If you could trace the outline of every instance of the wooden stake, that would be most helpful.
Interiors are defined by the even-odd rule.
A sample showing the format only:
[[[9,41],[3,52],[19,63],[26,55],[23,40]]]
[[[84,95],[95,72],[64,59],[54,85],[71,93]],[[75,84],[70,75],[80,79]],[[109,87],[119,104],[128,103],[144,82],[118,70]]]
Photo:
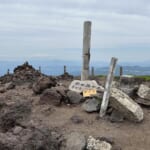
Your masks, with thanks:
[[[64,65],[64,75],[66,72],[66,65]]]
[[[117,62],[117,58],[114,58],[114,56],[111,60],[109,72],[107,76],[106,85],[105,83],[105,88],[102,101],[100,112],[100,117],[101,117],[105,116],[109,101],[111,86],[112,86],[113,76],[115,68]]]

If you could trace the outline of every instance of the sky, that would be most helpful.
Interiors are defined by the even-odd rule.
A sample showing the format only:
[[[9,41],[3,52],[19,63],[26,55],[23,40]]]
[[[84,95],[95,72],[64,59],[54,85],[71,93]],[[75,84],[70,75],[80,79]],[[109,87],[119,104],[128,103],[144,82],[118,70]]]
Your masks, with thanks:
[[[0,0],[0,60],[17,60],[40,59],[46,59],[53,60],[51,59],[64,60],[82,60],[83,31],[83,23],[88,20],[92,22],[91,47],[91,59],[94,61],[109,61],[113,57],[117,57],[122,62],[137,62],[150,61],[150,0]]]

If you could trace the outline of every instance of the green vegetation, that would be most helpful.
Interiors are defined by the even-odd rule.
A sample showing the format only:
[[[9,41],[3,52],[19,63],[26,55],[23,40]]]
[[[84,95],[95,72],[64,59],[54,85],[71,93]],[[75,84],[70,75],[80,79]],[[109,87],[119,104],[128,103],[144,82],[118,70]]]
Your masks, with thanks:
[[[150,75],[146,75],[144,76],[134,76],[137,78],[144,79],[146,81],[150,81]]]

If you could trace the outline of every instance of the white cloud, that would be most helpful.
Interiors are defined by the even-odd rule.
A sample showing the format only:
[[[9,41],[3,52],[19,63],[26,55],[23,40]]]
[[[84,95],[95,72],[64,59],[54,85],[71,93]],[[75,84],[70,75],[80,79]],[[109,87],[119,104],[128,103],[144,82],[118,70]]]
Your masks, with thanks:
[[[21,50],[20,56],[27,52],[30,53],[35,50],[39,51],[43,48],[44,49],[63,48],[82,48],[83,21],[88,20],[92,20],[92,48],[111,48],[128,46],[147,45],[150,47],[150,32],[149,28],[150,24],[150,0],[112,0],[114,1],[106,0],[60,0],[62,1],[54,0],[0,0],[0,52],[4,54],[11,51],[15,53]],[[56,51],[54,55],[56,56],[57,52]]]

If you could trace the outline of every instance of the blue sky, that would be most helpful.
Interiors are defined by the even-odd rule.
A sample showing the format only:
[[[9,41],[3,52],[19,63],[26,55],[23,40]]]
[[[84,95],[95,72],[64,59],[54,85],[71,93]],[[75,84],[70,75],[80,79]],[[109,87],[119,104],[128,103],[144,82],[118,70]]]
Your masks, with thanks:
[[[109,61],[112,56],[119,58],[119,61],[131,62],[138,61],[140,62],[145,61],[150,61],[150,0],[0,0],[0,60],[16,60],[39,59],[54,59],[77,60],[81,60],[83,31],[83,22],[86,20],[92,20],[92,26],[91,53],[92,60]]]

